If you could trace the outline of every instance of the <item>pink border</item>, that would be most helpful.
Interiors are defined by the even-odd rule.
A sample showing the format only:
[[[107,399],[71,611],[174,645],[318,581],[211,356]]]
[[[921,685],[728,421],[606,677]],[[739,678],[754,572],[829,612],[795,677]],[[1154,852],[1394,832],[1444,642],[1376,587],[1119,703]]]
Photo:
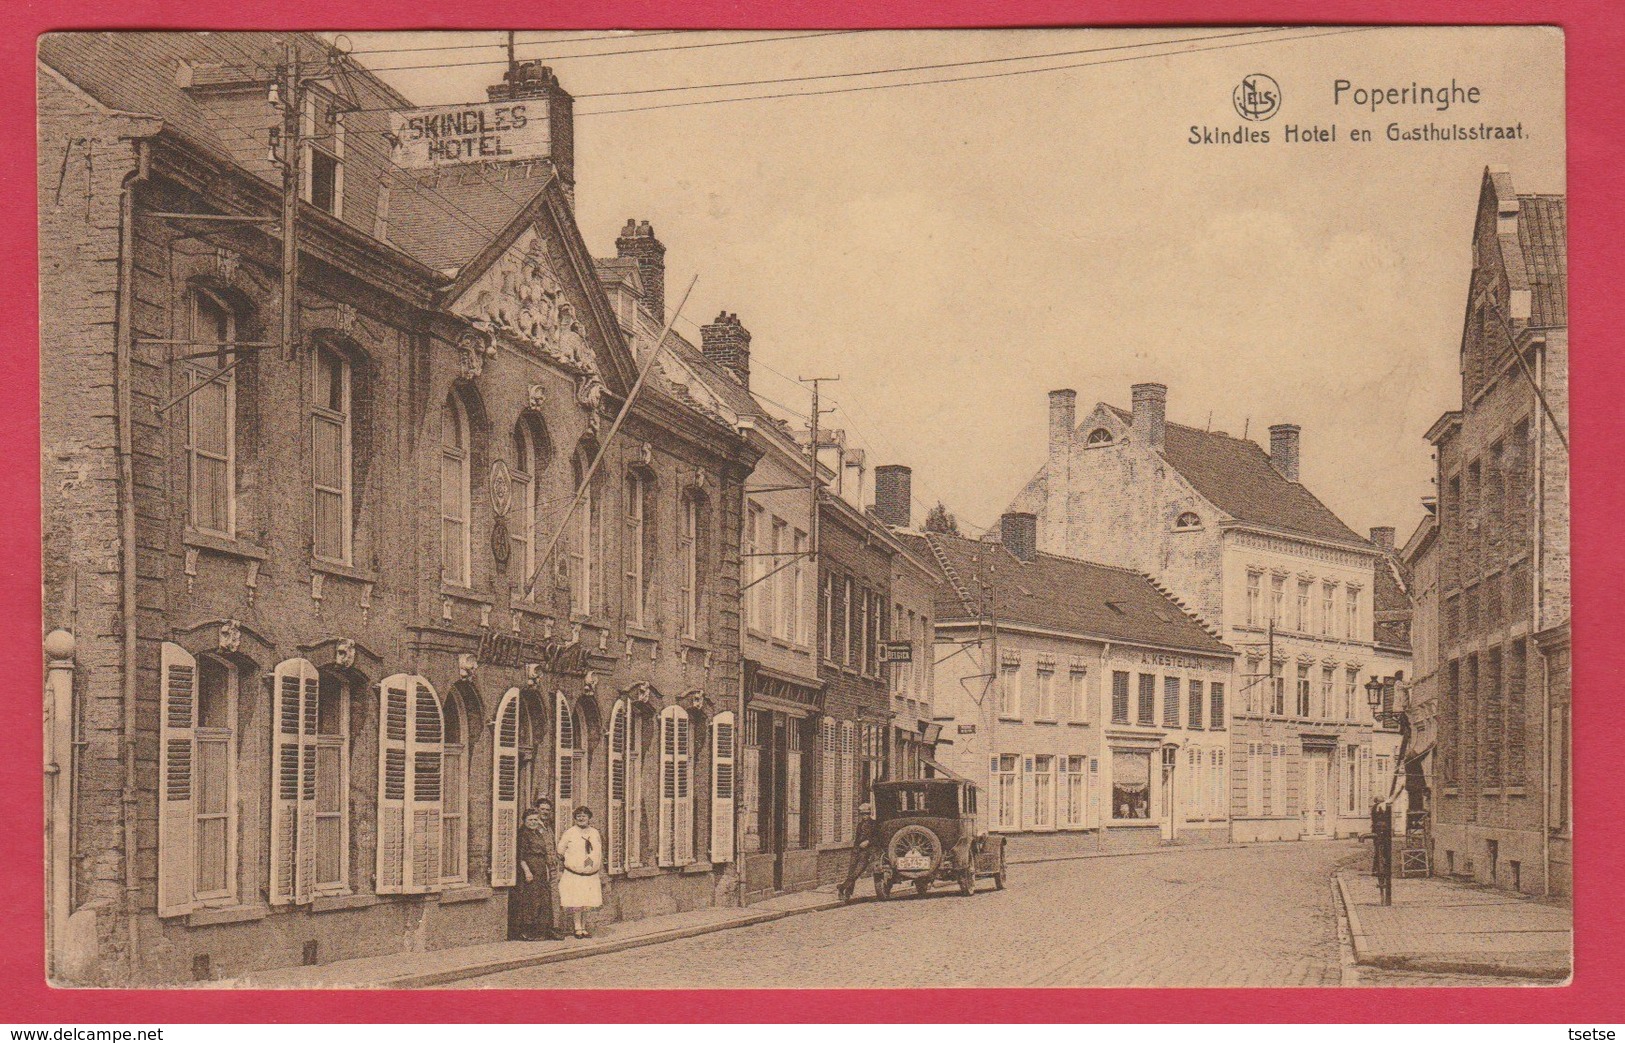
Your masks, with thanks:
[[[1617,765],[1625,717],[1583,695],[1575,709],[1577,818],[1595,828],[1575,845],[1577,978],[1569,988],[1364,990],[1006,990],[650,992],[407,992],[61,991],[42,982],[43,920],[39,710],[39,561],[36,212],[21,203],[6,213],[0,299],[14,318],[14,349],[0,356],[0,444],[17,455],[0,477],[0,601],[32,625],[0,629],[4,732],[29,738],[0,762],[0,836],[9,855],[0,871],[0,916],[8,941],[0,950],[4,1017],[47,1023],[576,1021],[1357,1022],[1617,1022],[1625,1004],[1625,906],[1613,889],[1623,881],[1625,810]],[[1625,579],[1625,540],[1607,518],[1625,516],[1625,485],[1613,465],[1625,459],[1625,426],[1617,421],[1625,389],[1620,283],[1625,274],[1615,246],[1625,237],[1618,158],[1625,125],[1618,69],[1625,46],[1625,9],[1607,0],[1322,0],[1314,10],[1316,23],[1560,24],[1567,32],[1572,345],[1573,513],[1576,692],[1601,693],[1625,674],[1625,642],[1618,637],[1618,590]],[[1305,10],[1288,0],[1067,3],[1057,0],[1005,0],[995,8],[958,0],[782,0],[770,10],[749,11],[731,0],[625,0],[613,6],[558,0],[548,6],[552,26],[575,28],[810,28],[1102,24],[1302,23]],[[35,98],[34,37],[46,30],[107,27],[253,29],[306,27],[289,19],[287,4],[240,0],[59,0],[53,5],[12,3],[0,8],[0,97],[14,132],[0,159],[4,183],[14,189],[35,182],[28,131]],[[498,0],[462,0],[425,21],[399,0],[326,0],[321,11],[327,25],[377,29],[488,27],[531,17]]]

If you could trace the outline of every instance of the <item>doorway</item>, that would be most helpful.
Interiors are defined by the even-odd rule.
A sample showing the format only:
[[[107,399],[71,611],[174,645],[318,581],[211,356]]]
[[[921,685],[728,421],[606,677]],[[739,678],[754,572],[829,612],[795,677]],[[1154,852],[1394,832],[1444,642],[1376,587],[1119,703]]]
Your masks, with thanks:
[[[1306,749],[1304,761],[1303,812],[1305,832],[1310,837],[1329,837],[1330,816],[1329,809],[1330,796],[1331,762],[1330,749]]]

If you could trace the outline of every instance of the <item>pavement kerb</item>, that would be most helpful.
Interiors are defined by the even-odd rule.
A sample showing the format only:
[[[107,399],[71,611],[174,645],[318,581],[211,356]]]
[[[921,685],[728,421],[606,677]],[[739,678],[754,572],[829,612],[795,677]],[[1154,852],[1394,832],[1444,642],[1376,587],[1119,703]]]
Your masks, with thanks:
[[[439,970],[395,975],[352,984],[339,984],[321,987],[369,989],[432,988],[453,982],[526,968],[614,953],[777,920],[802,914],[832,909],[844,904],[832,896],[828,901],[787,909],[741,909],[739,915],[710,923],[690,925],[621,938],[612,938],[585,945],[509,957]],[[254,984],[252,974],[236,981],[221,984],[252,988],[295,988],[309,987],[296,984],[264,986]]]
[[[1241,843],[1170,845],[1160,845],[1143,848],[1106,851],[1072,852],[1052,855],[1039,855],[1022,858],[1012,857],[1007,859],[1008,865],[1023,865],[1100,858],[1129,857],[1171,853],[1229,850],[1317,843],[1322,841],[1283,840],[1279,841],[1258,841]]]
[[[1533,979],[1558,983],[1568,980],[1572,970],[1555,971],[1492,962],[1422,956],[1376,956],[1371,954],[1369,942],[1361,928],[1355,904],[1350,898],[1344,880],[1346,873],[1338,871],[1336,879],[1352,935],[1355,961],[1358,965],[1385,969],[1444,974]]]

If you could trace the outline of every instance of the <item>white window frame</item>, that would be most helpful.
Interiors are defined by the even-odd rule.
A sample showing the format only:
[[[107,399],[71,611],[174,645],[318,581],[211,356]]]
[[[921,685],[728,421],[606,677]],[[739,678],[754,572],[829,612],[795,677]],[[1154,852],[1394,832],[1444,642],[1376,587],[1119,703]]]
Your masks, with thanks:
[[[747,629],[760,633],[765,631],[763,624],[763,586],[764,566],[767,562],[761,543],[761,532],[766,513],[763,507],[753,502],[747,502],[743,535],[743,547],[745,559],[744,576],[749,585],[744,595],[744,607]]]
[[[771,635],[782,640],[788,640],[790,626],[788,621],[792,608],[789,601],[792,572],[788,546],[789,538],[787,522],[774,516],[771,523],[771,549],[773,556],[769,561],[774,571],[770,584],[762,584],[771,587]]]
[[[999,665],[998,717],[1005,719],[1020,720],[1023,708],[1022,675],[1020,658],[1005,658]]]
[[[795,563],[790,569],[792,585],[792,604],[788,622],[790,627],[786,639],[798,647],[806,642],[806,636],[811,628],[806,617],[807,609],[805,593],[807,571],[810,559],[807,553],[807,533],[799,528],[793,530],[792,550],[795,555]]]
[[[1336,595],[1338,584],[1331,582],[1323,582],[1322,587],[1322,609],[1321,632],[1322,636],[1329,637],[1333,636],[1336,622]]]
[[[320,685],[318,685],[318,707],[315,743],[317,754],[317,794],[314,813],[318,834],[312,882],[312,891],[319,895],[351,893],[349,875],[350,795],[350,741],[351,694],[348,684],[340,678],[329,677],[337,689],[339,732],[335,735],[320,732]],[[340,871],[337,879],[324,881],[320,876],[321,849],[319,836],[321,821],[333,818],[338,820],[337,863]],[[336,750],[338,763],[336,787],[339,807],[336,811],[322,812],[320,796],[323,785],[322,750]]]
[[[1246,620],[1248,626],[1262,626],[1262,572],[1257,570],[1248,570],[1247,575],[1246,598]]]
[[[1047,721],[1057,720],[1057,710],[1055,704],[1054,665],[1039,664],[1036,679],[1036,706],[1035,719]]]
[[[441,791],[442,798],[440,816],[442,835],[440,852],[442,871],[441,886],[454,886],[467,884],[469,871],[468,842],[470,758],[472,745],[471,722],[462,698],[442,702]],[[446,724],[454,711],[458,716],[457,727],[460,739],[455,742],[449,740]],[[449,800],[447,791],[454,782],[455,787]],[[447,871],[453,863],[456,869]]]
[[[454,392],[446,398],[441,413],[440,459],[441,463],[439,492],[441,579],[444,584],[464,588],[472,587],[471,505],[472,501],[471,431],[464,406]],[[449,550],[456,559],[448,562],[448,531],[450,526],[460,526],[460,536]],[[446,491],[449,483],[454,485],[458,501],[451,514],[447,514]]]
[[[624,485],[625,545],[622,552],[625,563],[626,595],[626,612],[628,624],[641,627],[648,625],[650,616],[644,570],[644,545],[647,522],[645,515],[647,478],[636,469],[627,472]]]
[[[225,451],[223,456],[198,448],[198,422],[199,389],[221,371],[200,365],[204,360],[197,360],[186,368],[188,376],[186,426],[186,449],[188,469],[188,520],[195,530],[231,539],[235,538],[237,506],[236,471],[237,456],[235,403],[236,395],[236,369],[231,370],[211,382],[222,388]],[[199,520],[199,485],[197,461],[201,457],[224,465],[224,494],[227,526],[221,530],[201,524]],[[238,324],[237,312],[226,299],[210,290],[199,287],[189,298],[189,322],[195,350],[199,342],[199,303],[205,299],[222,310],[226,318],[227,334],[224,347],[215,343],[216,333],[210,332],[208,345],[216,349],[218,359],[234,349]]]
[[[992,828],[999,831],[1017,831],[1021,828],[1020,787],[1020,757],[1016,754],[995,754],[991,760],[991,765],[996,806]]]
[[[1034,781],[1033,826],[1034,830],[1053,831],[1056,827],[1056,756],[1048,754],[1035,754]]]
[[[1355,585],[1350,584],[1345,586],[1346,636],[1349,640],[1359,640],[1360,630],[1360,598],[1361,588]]]
[[[696,495],[688,493],[681,498],[679,541],[679,551],[682,580],[680,594],[683,636],[692,639],[699,637],[699,619],[703,611],[700,566],[700,504]]]
[[[343,112],[335,113],[332,128],[331,145],[317,144],[329,136],[317,133],[318,100],[324,101],[330,112],[336,99],[333,95],[313,87],[305,93],[301,124],[301,172],[300,199],[315,207],[313,155],[317,150],[335,161],[333,207],[331,214],[334,218],[343,219],[345,151],[346,129]]]
[[[341,352],[325,345],[318,345],[313,355],[313,384],[311,432],[312,446],[311,486],[312,490],[312,554],[319,560],[349,565],[353,562],[353,384],[353,368],[348,358]],[[324,425],[337,431],[339,462],[339,483],[337,487],[323,486],[318,478],[315,463],[318,429]],[[320,553],[321,538],[317,530],[317,502],[324,496],[337,498],[340,522],[338,537],[340,552],[337,557]],[[324,356],[332,359],[339,375],[340,391],[340,407],[336,412],[326,404],[327,387],[322,379],[322,360]]]

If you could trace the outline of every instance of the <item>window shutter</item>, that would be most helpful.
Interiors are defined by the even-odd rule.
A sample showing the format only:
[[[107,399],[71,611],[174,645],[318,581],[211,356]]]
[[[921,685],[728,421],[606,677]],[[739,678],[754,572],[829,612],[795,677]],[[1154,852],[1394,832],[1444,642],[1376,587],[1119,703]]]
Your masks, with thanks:
[[[519,689],[510,687],[499,705],[494,727],[492,795],[491,868],[491,883],[492,887],[513,886],[516,882],[517,868],[518,796],[517,792]]]
[[[161,687],[163,703],[160,728],[158,905],[159,916],[181,915],[193,910],[196,876],[194,794],[194,737],[197,720],[197,667],[195,659],[177,644],[163,643],[161,650]]]
[[[627,727],[628,707],[625,701],[617,700],[612,710],[609,730],[607,843],[608,851],[606,862],[609,872],[621,872],[626,868],[627,772]]]
[[[573,715],[563,692],[556,692],[554,699],[555,710],[554,749],[554,793],[556,813],[562,823],[572,814],[575,803],[575,788],[574,769],[575,731]]]
[[[670,707],[660,715],[660,774],[658,844],[658,865],[670,866],[675,864],[674,825],[676,810],[677,776],[677,747],[676,722]]]
[[[734,861],[735,806],[735,728],[733,712],[722,712],[711,721],[711,775],[712,779],[710,861],[720,864]],[[798,786],[796,775],[793,771],[787,779],[788,789],[793,792]],[[793,754],[788,760],[794,764],[799,758]]]
[[[408,826],[406,803],[409,768],[407,747],[409,704],[414,680],[406,675],[394,675],[380,684],[378,831],[375,890],[380,894],[404,892],[406,882],[405,872]]]
[[[1032,756],[1024,756],[1022,760],[1022,812],[1020,820],[1020,828],[1029,829],[1035,824],[1036,814],[1036,784],[1034,768],[1034,760]]]
[[[819,803],[820,835],[823,844],[828,845],[835,843],[836,835],[835,804],[836,780],[839,771],[836,738],[836,724],[832,718],[825,718],[820,722],[821,734],[821,761],[819,767]]]
[[[406,890],[417,892],[439,889],[442,870],[442,838],[441,817],[443,782],[443,721],[440,704],[435,691],[421,678],[414,678],[413,708],[408,748],[410,765],[407,815],[410,837],[410,862]]]
[[[314,666],[304,659],[291,659],[276,666],[273,676],[273,718],[276,731],[271,795],[270,872],[269,901],[273,905],[309,903],[314,880],[317,753],[315,737],[320,683]]]
[[[692,721],[687,712],[679,709],[674,716],[677,740],[675,814],[674,830],[675,836],[674,855],[678,865],[688,864],[694,862],[694,801],[692,763]]]

